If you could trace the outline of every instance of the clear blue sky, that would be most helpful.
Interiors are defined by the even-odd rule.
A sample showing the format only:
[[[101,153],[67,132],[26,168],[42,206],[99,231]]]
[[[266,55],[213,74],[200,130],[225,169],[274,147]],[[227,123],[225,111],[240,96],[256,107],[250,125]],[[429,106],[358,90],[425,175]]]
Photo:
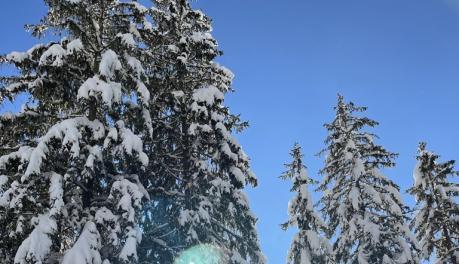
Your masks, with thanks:
[[[403,191],[412,184],[412,171],[417,143],[425,139],[431,148],[445,159],[459,159],[459,0],[293,0],[277,1],[255,0],[200,0],[193,3],[214,19],[214,34],[225,54],[219,61],[236,73],[234,87],[237,92],[229,96],[227,102],[235,113],[240,113],[252,126],[237,138],[251,157],[253,169],[258,176],[260,184],[258,188],[249,190],[252,208],[260,219],[258,225],[262,246],[270,262],[274,264],[283,263],[293,233],[280,231],[279,224],[286,220],[287,201],[293,196],[288,192],[290,185],[276,178],[283,170],[283,163],[289,161],[288,152],[296,140],[302,145],[311,177],[320,179],[317,173],[324,160],[314,155],[322,148],[326,134],[322,124],[332,119],[336,95],[338,91],[357,104],[369,106],[368,115],[381,123],[374,131],[382,138],[378,141],[390,150],[400,153],[397,167],[387,171],[387,175],[400,185]],[[1,4],[0,29],[0,53],[27,49],[38,41],[28,36],[22,24],[37,22],[45,10],[41,1],[21,0],[3,0]],[[406,203],[413,205],[413,199],[405,195]],[[10,110],[11,106],[3,106],[0,111]]]

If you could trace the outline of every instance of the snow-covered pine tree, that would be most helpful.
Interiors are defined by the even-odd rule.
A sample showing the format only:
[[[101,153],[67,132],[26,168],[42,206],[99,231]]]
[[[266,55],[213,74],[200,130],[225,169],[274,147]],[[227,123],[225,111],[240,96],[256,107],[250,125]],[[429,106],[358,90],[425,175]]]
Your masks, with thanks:
[[[154,175],[158,175],[148,188],[153,200],[148,209],[152,211],[151,218],[161,226],[164,226],[161,237],[157,235],[158,225],[149,225],[150,221],[145,222],[146,232],[142,246],[147,249],[141,258],[156,263],[167,263],[182,251],[196,245],[209,244],[219,247],[228,258],[227,263],[264,263],[264,258],[261,253],[255,227],[256,219],[250,210],[247,198],[242,188],[249,184],[256,186],[257,182],[249,167],[249,159],[231,133],[241,130],[246,125],[223,104],[225,94],[231,91],[232,73],[213,60],[222,53],[218,50],[216,41],[211,34],[211,20],[200,11],[193,10],[187,0],[163,0],[154,2],[154,29],[156,36],[152,41],[160,56],[153,65],[156,72],[149,80],[158,88],[151,116],[156,121],[151,145],[157,150],[151,152],[151,165],[149,169]]]
[[[436,263],[448,263],[457,264],[459,260],[459,206],[458,202],[459,190],[459,183],[452,181],[451,177],[458,176],[458,172],[454,170],[455,161],[438,162],[439,156],[427,150],[426,149],[426,143],[420,143],[418,149],[417,164],[414,171],[414,186],[407,191],[416,197],[418,209],[411,225],[414,229],[419,240],[422,251],[422,258],[428,260],[435,251],[437,259]]]
[[[311,196],[308,189],[308,185],[316,183],[308,177],[307,169],[302,160],[301,148],[299,144],[295,144],[290,154],[293,159],[291,163],[285,164],[287,170],[281,175],[281,179],[293,181],[291,191],[296,194],[289,203],[288,209],[289,219],[286,223],[282,224],[282,228],[285,230],[291,227],[300,229],[295,235],[287,258],[287,263],[298,264],[318,264],[331,263],[332,259],[332,251],[328,241],[323,235],[327,229],[326,225],[318,214],[314,210]]]
[[[58,41],[37,45],[25,52],[13,52],[0,58],[1,62],[15,65],[19,71],[18,75],[1,77],[0,101],[13,100],[19,95],[26,95],[28,99],[21,113],[3,114],[0,119],[0,237],[0,258],[2,263],[26,264],[31,263],[93,264],[124,263],[135,263],[137,259],[137,245],[142,237],[138,225],[138,213],[148,194],[142,185],[148,175],[145,170],[149,163],[141,138],[150,133],[148,78],[144,66],[151,54],[144,49],[145,39],[151,39],[153,35],[148,29],[149,21],[146,8],[135,1],[97,0],[44,0],[50,9],[39,25],[29,26],[35,36],[40,36],[48,32],[54,32]]]
[[[417,244],[406,223],[405,215],[407,208],[403,203],[397,185],[381,173],[380,169],[394,166],[395,154],[388,151],[374,142],[375,135],[363,130],[367,127],[374,127],[378,123],[365,117],[360,117],[354,114],[366,111],[366,107],[357,107],[351,102],[346,104],[343,97],[339,94],[335,119],[330,123],[324,125],[329,132],[325,142],[328,146],[321,152],[326,154],[325,166],[321,171],[324,177],[318,189],[324,192],[321,201],[323,206],[322,211],[326,217],[330,232],[329,236],[336,238],[333,247],[334,253],[337,263],[417,263]]]

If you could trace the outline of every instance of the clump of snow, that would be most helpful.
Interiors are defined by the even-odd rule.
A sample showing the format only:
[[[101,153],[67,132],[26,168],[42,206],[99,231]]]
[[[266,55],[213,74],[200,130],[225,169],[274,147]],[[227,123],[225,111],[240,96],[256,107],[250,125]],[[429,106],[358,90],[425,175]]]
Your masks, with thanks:
[[[235,76],[233,72],[229,69],[224,66],[221,65],[217,63],[214,63],[214,66],[221,70],[227,78],[227,81],[231,81],[233,80]]]
[[[7,184],[6,183],[8,182],[8,176],[4,175],[0,175],[0,191],[1,191],[3,186]]]
[[[18,181],[13,181],[9,188],[0,195],[0,207],[9,208],[23,207],[22,206],[22,199],[25,197],[26,193],[25,189],[21,188],[20,189],[20,185]]]
[[[142,116],[144,120],[148,131],[148,134],[151,138],[153,135],[153,125],[151,115],[149,109],[145,107],[145,108],[142,109]]]
[[[238,157],[237,154],[233,153],[228,143],[227,142],[223,142],[220,147],[220,151],[230,158],[231,159],[235,161],[238,161]]]
[[[223,137],[223,138],[228,139],[232,139],[231,134],[227,129],[225,125],[221,122],[217,122],[215,126],[216,129],[220,131]],[[214,120],[217,119],[217,116],[213,115],[213,118]]]
[[[29,54],[24,52],[18,52],[14,51],[16,52],[12,52],[6,56],[6,59],[13,62],[20,63],[22,62],[29,57]]]
[[[63,259],[62,264],[102,264],[101,256],[100,255],[99,250],[101,246],[100,235],[94,223],[90,221],[86,223],[80,236],[73,246],[65,255]]]
[[[191,39],[195,42],[201,42],[205,41],[212,40],[212,35],[210,33],[206,32],[193,32],[192,36],[191,34]]]
[[[210,106],[214,104],[216,100],[223,100],[224,98],[224,94],[216,87],[212,85],[208,85],[210,86],[203,87],[196,90],[193,94],[193,100],[197,101],[198,102],[203,102]]]
[[[354,186],[349,193],[349,199],[355,211],[359,211],[360,209],[359,205],[360,203],[360,193],[359,188],[358,188]]]
[[[418,161],[415,166],[413,173],[414,185],[416,187],[425,187],[425,178],[422,171],[421,172],[422,162],[420,161]]]
[[[120,259],[124,261],[128,262],[130,258],[133,258],[136,262],[138,259],[137,250],[137,246],[141,241],[142,235],[141,237],[141,232],[140,230],[136,228],[128,227],[127,229],[128,231],[126,237],[125,242],[119,256]]]
[[[143,67],[141,62],[136,58],[128,55],[127,54],[124,56],[127,62],[127,63],[136,74],[136,77],[139,78],[145,73],[145,71]]]
[[[241,183],[245,183],[245,176],[242,171],[238,168],[234,166],[233,165],[230,169],[231,174]]]
[[[23,146],[19,148],[19,150],[6,155],[0,157],[0,169],[5,169],[6,165],[11,161],[17,159],[19,159],[20,163],[23,164],[29,161],[33,148],[32,148],[28,146]]]
[[[113,214],[112,211],[105,207],[103,207],[96,211],[95,218],[94,218],[97,224],[104,226],[105,229],[107,229],[108,237],[110,241],[111,245],[118,246],[120,242],[118,235],[121,231],[120,225],[119,218],[118,216]]]
[[[41,165],[49,150],[48,147],[49,142],[53,139],[58,139],[62,140],[62,146],[71,145],[70,150],[74,158],[78,157],[80,152],[80,144],[79,140],[81,136],[79,129],[84,128],[89,128],[92,133],[92,137],[95,139],[101,139],[105,134],[105,127],[99,120],[91,121],[85,117],[76,117],[78,118],[68,119],[63,121],[50,128],[45,136],[40,139],[40,143],[33,150],[30,156],[30,160],[25,173],[21,179],[22,182],[26,181],[31,174],[39,173]]]
[[[106,82],[102,80],[97,76],[87,79],[81,86],[78,91],[77,99],[83,98],[88,99],[90,97],[94,97],[98,94],[100,94],[104,103],[108,106],[111,107],[113,103],[117,103],[121,101],[122,94],[121,89],[121,84],[113,82]]]
[[[69,44],[68,42],[66,49],[67,49],[67,54],[72,54],[79,51],[83,49],[83,45],[81,40],[79,39],[74,39],[76,40],[72,40]]]
[[[132,155],[133,151],[137,152],[139,156],[139,161],[145,166],[147,166],[149,161],[148,156],[144,153],[143,148],[143,144],[141,138],[133,133],[130,129],[126,128],[124,122],[119,120],[116,124],[118,128],[120,133],[119,134],[122,139],[122,146],[128,155]]]
[[[130,223],[135,224],[135,208],[141,208],[141,201],[143,197],[143,194],[136,183],[134,183],[126,179],[122,179],[113,183],[110,194],[109,199],[117,201],[117,209],[123,211],[123,217]]]
[[[63,59],[66,54],[66,51],[64,50],[60,44],[54,44],[48,48],[41,56],[39,61],[39,65],[43,65],[62,66],[63,64]],[[51,60],[52,64],[49,64]]]
[[[15,264],[40,263],[43,263],[50,251],[52,241],[50,237],[57,229],[57,225],[54,219],[51,218],[48,214],[44,214],[32,220],[36,225],[34,229],[30,235],[22,242],[16,253],[14,261]]]
[[[102,207],[97,211],[95,215],[95,219],[96,223],[100,224],[104,224],[107,222],[116,222],[118,219],[118,217],[113,214],[110,210],[105,207]]]
[[[137,80],[137,90],[141,97],[142,102],[146,105],[148,105],[150,98],[150,93],[149,91],[143,82],[139,80]]]
[[[116,35],[121,39],[121,43],[126,46],[129,47],[135,47],[137,44],[134,38],[133,34],[129,33],[123,33],[125,34],[119,33]]]
[[[50,213],[49,211],[50,216],[55,216],[59,214],[64,206],[63,195],[63,177],[59,174],[52,172],[50,178],[49,197],[51,206]]]
[[[118,56],[113,50],[107,49],[102,55],[101,61],[99,67],[99,73],[104,76],[108,78],[112,78],[114,76],[115,72],[121,69],[122,67],[121,63],[118,58]]]
[[[94,146],[87,146],[89,154],[86,161],[85,166],[85,167],[89,168],[94,169],[94,162],[97,161],[102,161],[102,147],[98,145]]]

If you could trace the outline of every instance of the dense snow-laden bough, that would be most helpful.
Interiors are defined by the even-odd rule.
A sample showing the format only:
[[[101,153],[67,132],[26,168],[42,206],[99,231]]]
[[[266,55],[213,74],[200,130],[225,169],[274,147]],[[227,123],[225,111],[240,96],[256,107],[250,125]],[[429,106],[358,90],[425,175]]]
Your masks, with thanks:
[[[14,64],[19,70],[19,75],[1,77],[0,102],[24,95],[28,98],[21,112],[1,115],[0,120],[0,233],[0,259],[8,264],[44,263],[83,264],[135,263],[147,260],[153,263],[171,263],[180,252],[201,243],[211,244],[223,252],[222,256],[230,263],[265,263],[255,228],[256,218],[251,212],[243,188],[248,184],[256,185],[257,181],[249,166],[249,159],[233,136],[233,132],[242,130],[246,125],[223,104],[224,95],[231,90],[232,72],[214,62],[215,57],[221,54],[211,34],[210,19],[200,11],[193,10],[186,0],[153,1],[153,8],[148,8],[136,1],[120,1],[44,0],[50,9],[41,24],[28,26],[34,36],[41,36],[48,32],[58,32],[62,39],[37,45],[25,52],[13,52],[0,58],[1,63]]]

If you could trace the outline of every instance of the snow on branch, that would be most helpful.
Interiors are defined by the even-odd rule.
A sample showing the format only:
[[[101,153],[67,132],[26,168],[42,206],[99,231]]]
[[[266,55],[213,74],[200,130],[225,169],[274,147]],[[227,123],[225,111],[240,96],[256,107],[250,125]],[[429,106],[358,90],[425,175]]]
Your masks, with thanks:
[[[63,66],[63,59],[67,52],[66,51],[60,44],[54,44],[48,48],[41,56],[39,61],[39,65]]]
[[[57,229],[57,225],[54,219],[48,214],[44,214],[39,216],[32,219],[36,226],[29,236],[22,242],[16,253],[14,261],[15,264],[42,263],[46,258],[50,250],[52,243],[50,236],[54,234]]]
[[[101,96],[102,100],[107,106],[111,107],[115,103],[117,103],[121,101],[122,94],[121,89],[121,84],[114,82],[109,82],[111,81],[106,82],[102,80],[97,76],[95,76],[86,80],[81,86],[78,91],[77,99],[81,98],[88,99],[97,95]]]
[[[101,257],[99,251],[101,246],[100,235],[97,229],[95,224],[92,222],[86,222],[83,231],[78,239],[73,246],[65,255],[63,259],[62,264],[101,264],[102,262]]]
[[[57,139],[62,141],[62,146],[71,145],[70,149],[73,158],[77,158],[80,153],[80,140],[82,136],[80,132],[81,128],[89,128],[92,132],[92,138],[96,140],[101,139],[105,136],[105,127],[99,120],[91,121],[85,117],[76,117],[78,118],[68,119],[63,121],[51,127],[45,136],[41,138],[39,143],[36,148],[34,148],[30,156],[30,160],[25,173],[21,179],[22,182],[26,181],[30,175],[40,173],[42,163],[49,151],[48,145],[52,139]]]
[[[23,146],[19,148],[19,150],[0,157],[0,169],[5,169],[6,165],[10,163],[13,160],[19,159],[21,164],[22,164],[29,161],[33,150],[33,148],[28,146]]]
[[[200,102],[206,103],[209,107],[210,106],[214,104],[216,100],[223,100],[224,98],[224,94],[216,87],[212,85],[208,85],[210,86],[203,87],[196,90],[193,95],[193,100]]]
[[[99,73],[104,76],[105,76],[110,79],[114,76],[115,72],[121,69],[122,67],[121,63],[118,58],[118,56],[114,51],[109,49],[102,54],[102,58],[99,67]]]
[[[138,154],[138,158],[140,162],[141,162],[143,166],[147,166],[149,162],[148,157],[143,150],[143,143],[141,138],[133,133],[129,128],[126,128],[124,122],[120,120],[116,124],[116,128],[111,128],[104,143],[104,148],[108,148],[111,142],[111,141],[115,141],[121,140],[121,145],[114,150],[119,151],[120,146],[124,152],[129,155],[133,155],[133,150]]]

